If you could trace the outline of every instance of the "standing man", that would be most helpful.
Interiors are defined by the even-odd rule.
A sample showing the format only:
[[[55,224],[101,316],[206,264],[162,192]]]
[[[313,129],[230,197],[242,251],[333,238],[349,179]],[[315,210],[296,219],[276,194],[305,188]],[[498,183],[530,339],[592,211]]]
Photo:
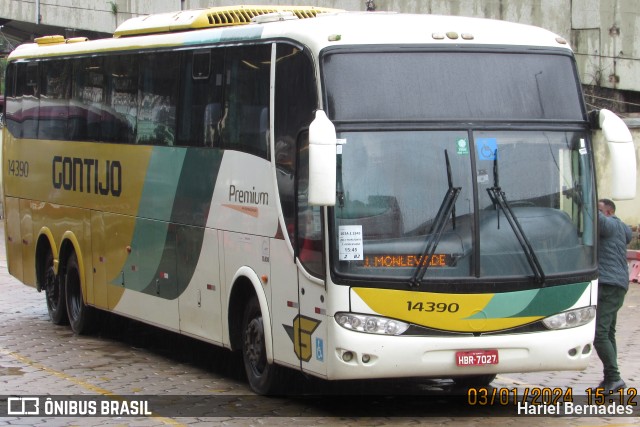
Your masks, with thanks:
[[[616,329],[617,312],[622,306],[629,285],[626,255],[626,249],[632,238],[632,233],[630,228],[615,216],[615,205],[610,199],[600,199],[598,203],[598,223],[599,243],[598,247],[599,281],[594,347],[603,364],[604,378],[598,387],[608,390],[617,390],[626,386],[619,373],[617,361],[617,351],[615,335]]]

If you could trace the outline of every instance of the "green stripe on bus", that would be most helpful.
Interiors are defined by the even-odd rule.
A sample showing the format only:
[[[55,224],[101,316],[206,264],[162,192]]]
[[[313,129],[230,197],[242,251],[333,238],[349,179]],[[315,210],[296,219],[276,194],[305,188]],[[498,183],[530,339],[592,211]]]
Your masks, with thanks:
[[[141,263],[139,278],[132,286],[124,286],[152,295],[167,299],[175,299],[186,289],[195,271],[199,259],[204,237],[204,231],[218,174],[223,156],[223,150],[204,148],[181,149],[181,155],[171,173],[180,175],[170,181],[176,183],[176,188],[172,189],[173,203],[164,208],[169,211],[170,224],[159,221],[137,220],[136,231],[140,230],[146,238],[134,235],[134,248],[145,247],[144,256],[140,255],[137,260]],[[165,166],[165,161],[158,161],[156,166]],[[168,214],[163,210],[163,216]]]
[[[573,284],[497,294],[493,297],[481,312],[468,317],[466,319],[493,318],[543,317],[566,310],[575,304],[589,285],[589,282]]]
[[[163,221],[170,221],[177,189],[179,184],[179,178],[182,172],[184,160],[187,150],[183,148],[154,147],[148,167],[137,217],[155,219]],[[134,235],[134,244],[138,236],[137,230]]]

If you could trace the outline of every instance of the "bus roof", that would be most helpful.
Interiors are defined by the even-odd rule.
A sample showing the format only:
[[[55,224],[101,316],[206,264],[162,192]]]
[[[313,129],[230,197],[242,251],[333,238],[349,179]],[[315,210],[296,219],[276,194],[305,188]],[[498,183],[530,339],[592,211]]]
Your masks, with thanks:
[[[275,20],[283,20],[290,16],[299,19],[313,18],[320,14],[335,12],[343,12],[343,9],[333,9],[310,6],[276,6],[241,5],[237,6],[225,6],[157,14],[137,17],[127,20],[116,29],[114,37],[138,35],[211,28],[232,26],[249,24],[257,18],[266,15],[275,15]]]
[[[503,21],[478,18],[417,14],[403,14],[388,12],[346,12],[326,9],[322,12],[309,17],[314,19],[296,19],[297,16],[260,23],[248,22],[213,28],[189,30],[179,26],[175,30],[165,31],[146,30],[155,33],[151,35],[135,35],[135,22],[140,22],[142,18],[134,18],[122,24],[117,33],[120,37],[90,41],[78,38],[66,40],[60,36],[50,36],[40,39],[35,43],[21,45],[8,56],[10,60],[29,58],[90,54],[99,52],[208,45],[218,43],[230,43],[247,40],[283,38],[294,40],[318,52],[325,47],[337,45],[445,45],[462,47],[466,45],[561,47],[569,49],[568,43],[560,36],[542,28]],[[161,15],[153,15],[158,24]]]

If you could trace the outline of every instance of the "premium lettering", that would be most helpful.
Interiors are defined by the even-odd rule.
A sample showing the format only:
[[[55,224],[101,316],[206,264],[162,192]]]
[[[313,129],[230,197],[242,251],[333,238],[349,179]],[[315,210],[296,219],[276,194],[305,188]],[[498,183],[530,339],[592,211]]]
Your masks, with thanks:
[[[101,161],[94,159],[71,157],[54,156],[52,164],[52,182],[54,188],[69,191],[74,191],[86,193],[92,193],[107,196],[119,197],[122,191],[122,167],[120,162],[116,160],[109,160]]]
[[[229,201],[235,203],[244,204],[269,205],[269,197],[268,193],[264,192],[257,192],[253,186],[251,190],[247,190],[237,189],[235,185],[229,185]]]

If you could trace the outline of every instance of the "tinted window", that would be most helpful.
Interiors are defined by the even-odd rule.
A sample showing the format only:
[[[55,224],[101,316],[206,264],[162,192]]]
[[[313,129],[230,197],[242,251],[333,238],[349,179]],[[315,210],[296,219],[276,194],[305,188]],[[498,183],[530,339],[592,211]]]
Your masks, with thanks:
[[[388,120],[471,119],[520,120],[545,119],[584,120],[584,115],[573,59],[567,55],[519,53],[408,51],[404,52],[351,52],[329,53],[324,57],[323,70],[330,116],[342,120]]]
[[[317,106],[316,85],[313,65],[309,57],[299,48],[290,45],[278,44],[277,52],[275,98],[275,106],[276,112],[274,120],[275,148],[275,159],[277,167],[277,179],[283,213],[291,241],[295,243],[296,213],[296,205],[295,178],[298,173],[307,172],[306,165],[303,171],[298,170],[297,148],[298,144],[306,144],[307,139],[305,131],[313,119],[313,114]],[[309,245],[309,228],[303,227],[308,222],[301,222],[301,229],[299,234],[301,238],[299,251],[305,251],[305,256],[303,261],[311,259],[306,252],[313,249],[313,245]],[[301,210],[306,213],[301,215],[301,220],[307,220],[309,208],[306,204],[306,187],[302,189]],[[320,253],[317,259],[321,261],[321,241],[317,247]],[[307,179],[300,176],[306,185]],[[322,271],[321,266],[315,270]]]
[[[10,65],[8,74],[14,83],[8,92],[7,121],[9,130],[17,137],[68,140],[167,145],[220,147],[244,151],[267,158],[269,154],[269,117],[271,44],[265,45],[239,46],[178,52],[169,52],[112,54],[99,57],[71,58],[26,62]]]
[[[180,61],[176,53],[156,53],[143,56],[141,61],[139,95],[136,139],[137,143],[161,145],[173,145],[175,137],[177,82],[179,77]]]
[[[102,112],[103,116],[103,134],[106,140],[117,142],[135,142],[135,137],[138,106],[138,56],[130,55],[119,55],[106,58],[106,64],[108,83],[108,96],[106,106],[106,110]]]
[[[181,74],[182,78],[181,96],[178,125],[178,144],[188,146],[202,146],[211,147],[220,145],[220,134],[223,106],[223,81],[224,49],[207,49],[184,53],[184,68]]]
[[[106,99],[106,83],[105,72],[103,64],[103,58],[82,58],[73,61],[74,70],[73,74],[72,95],[72,105],[70,113],[76,125],[73,139],[80,140],[102,140],[104,137],[102,130],[103,117],[108,120],[105,101]]]
[[[22,124],[21,136],[25,138],[36,138],[38,133],[39,99],[39,63],[35,62],[19,64],[18,71],[18,94],[19,102],[21,107],[20,120]]]
[[[220,125],[223,147],[249,152],[266,158],[268,153],[269,105],[270,79],[271,45],[258,45],[233,48],[227,50],[225,58],[225,94],[223,118]]]
[[[38,138],[59,140],[68,138],[68,126],[70,131],[73,125],[69,121],[69,107],[71,75],[71,64],[69,61],[57,60],[41,62],[40,103],[38,130]]]
[[[6,124],[8,129],[14,136],[19,137],[21,133],[21,119],[19,116],[21,112],[21,107],[16,90],[17,84],[18,65],[15,63],[10,63],[7,67],[5,86],[6,95],[5,116]]]

